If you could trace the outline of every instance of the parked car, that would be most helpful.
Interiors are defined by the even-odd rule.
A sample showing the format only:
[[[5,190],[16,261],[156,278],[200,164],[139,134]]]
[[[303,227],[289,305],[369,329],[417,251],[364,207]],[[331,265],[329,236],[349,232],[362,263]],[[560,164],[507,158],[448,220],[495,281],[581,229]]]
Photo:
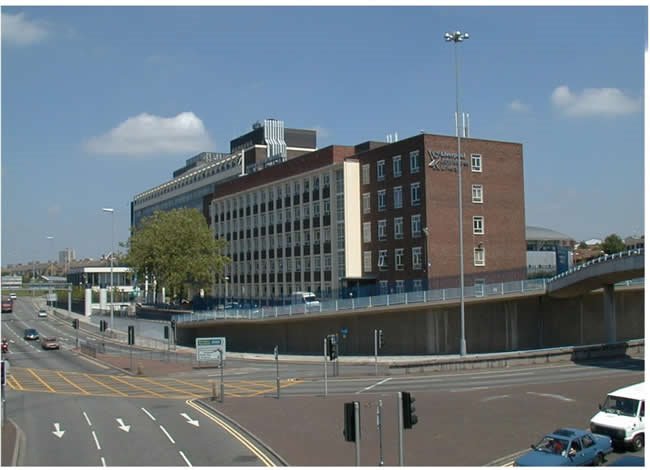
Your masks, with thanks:
[[[40,308],[42,309],[39,309],[38,316],[40,318],[47,318],[47,313],[45,309],[44,308]]]
[[[41,345],[43,349],[60,349],[60,346],[58,341],[56,337],[50,336],[45,336],[41,338]]]
[[[561,428],[546,436],[536,444],[531,446],[532,450],[517,459],[513,465],[518,466],[570,466],[601,465],[605,460],[605,456],[613,451],[612,442],[609,436],[595,434],[584,430],[573,428]]]
[[[29,340],[38,340],[39,338],[39,334],[36,329],[30,328],[24,330],[24,339]]]
[[[592,417],[590,424],[590,431],[610,436],[616,445],[629,447],[636,452],[644,447],[644,417],[645,383],[638,383],[610,392],[607,396],[603,405],[599,405],[600,411]]]

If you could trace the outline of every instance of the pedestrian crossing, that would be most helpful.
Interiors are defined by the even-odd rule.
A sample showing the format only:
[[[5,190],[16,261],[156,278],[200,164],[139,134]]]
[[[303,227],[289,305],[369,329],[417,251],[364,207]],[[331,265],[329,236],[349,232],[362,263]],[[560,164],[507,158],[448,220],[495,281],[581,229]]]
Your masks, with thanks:
[[[168,377],[139,377],[122,374],[95,374],[58,370],[12,367],[7,377],[7,384],[10,389],[19,392],[35,392],[71,395],[134,398],[189,399],[218,395],[221,385],[220,380],[192,379],[184,379]],[[237,397],[252,397],[277,393],[277,384],[275,380],[225,380],[224,385],[224,396]],[[291,387],[301,382],[300,380],[280,380],[280,388]]]

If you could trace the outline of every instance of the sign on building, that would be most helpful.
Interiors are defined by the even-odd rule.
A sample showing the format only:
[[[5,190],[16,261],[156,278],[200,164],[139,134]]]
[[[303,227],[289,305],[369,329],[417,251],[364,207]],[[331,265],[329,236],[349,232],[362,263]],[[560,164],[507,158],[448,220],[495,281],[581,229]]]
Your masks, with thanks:
[[[198,362],[216,362],[220,361],[220,355],[219,351],[222,351],[224,362],[226,358],[226,337],[217,337],[215,338],[195,338],[196,354],[196,358]]]

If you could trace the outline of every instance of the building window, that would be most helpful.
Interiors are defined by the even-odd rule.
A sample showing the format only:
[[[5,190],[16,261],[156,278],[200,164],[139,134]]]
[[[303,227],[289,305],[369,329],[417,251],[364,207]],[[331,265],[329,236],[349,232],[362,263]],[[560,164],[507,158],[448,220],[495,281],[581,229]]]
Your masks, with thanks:
[[[371,208],[370,207],[370,193],[364,193],[362,197],[363,209],[363,213],[366,214],[370,213]]]
[[[422,215],[419,214],[411,216],[411,237],[414,238],[420,238],[422,231],[421,216]]]
[[[421,202],[421,184],[418,182],[411,184],[411,205],[414,206],[419,206]]]
[[[401,155],[397,155],[392,158],[393,166],[393,177],[396,178],[401,176],[402,174],[402,164]]]
[[[378,211],[382,211],[386,210],[386,190],[380,190],[377,192],[378,200]]]
[[[366,164],[362,165],[362,184],[369,184],[370,182],[370,164]]]
[[[476,235],[483,235],[484,233],[484,217],[482,216],[474,216],[473,219],[473,234]]]
[[[474,172],[482,172],[482,158],[481,154],[471,154],[471,171]]]
[[[474,248],[474,265],[477,266],[485,266],[485,251],[483,247],[482,246],[480,247]]]
[[[364,251],[363,262],[364,272],[369,273],[367,272],[372,272],[372,252],[370,251]]]
[[[422,269],[422,247],[413,247],[412,250],[412,266],[413,270],[418,270]]]
[[[379,220],[377,225],[378,229],[378,240],[381,241],[385,241],[387,237],[386,232],[387,225],[387,221],[385,219],[383,220]]]
[[[380,159],[377,163],[377,181],[383,181],[385,178],[385,161]]]
[[[404,235],[404,230],[403,217],[396,217],[394,220],[394,238],[397,239],[403,239]]]
[[[404,249],[402,248],[397,248],[395,251],[395,269],[399,271],[403,270],[404,268]]]
[[[403,280],[396,280],[396,293],[404,293],[405,291],[405,281]]]
[[[418,173],[420,170],[420,165],[419,150],[414,150],[416,151],[411,151],[409,154],[410,168],[410,172],[411,174]]]
[[[413,290],[415,291],[419,291],[423,290],[422,287],[422,280],[420,279],[416,279],[414,280],[413,281]]]
[[[397,209],[402,208],[403,206],[402,188],[403,187],[399,186],[393,188],[393,198],[394,208]]]
[[[363,241],[364,243],[368,243],[372,241],[371,234],[371,222],[364,222],[363,225]]]
[[[475,203],[483,203],[483,185],[479,184],[473,184],[472,187],[472,202]]]
[[[380,280],[379,283],[380,294],[388,294],[388,281],[386,280]]]
[[[384,270],[388,269],[388,259],[387,261],[388,254],[388,250],[379,250],[378,261],[378,266],[380,270]]]

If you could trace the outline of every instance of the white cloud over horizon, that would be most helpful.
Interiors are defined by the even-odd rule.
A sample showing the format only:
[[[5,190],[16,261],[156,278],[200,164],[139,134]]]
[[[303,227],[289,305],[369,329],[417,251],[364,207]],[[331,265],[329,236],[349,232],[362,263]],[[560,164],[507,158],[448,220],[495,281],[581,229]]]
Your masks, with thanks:
[[[86,142],[85,147],[90,153],[109,155],[118,155],[138,157],[153,156],[164,154],[182,154],[205,151],[213,151],[215,145],[207,132],[203,123],[193,112],[182,112],[176,116],[168,118],[144,113],[131,117],[106,133],[97,137],[93,137]]]
[[[571,117],[606,116],[617,116],[639,112],[642,108],[642,103],[641,99],[634,99],[625,95],[622,91],[616,88],[588,88],[577,94],[572,92],[566,84],[555,88],[551,95],[551,101],[553,105],[565,115]]]
[[[1,38],[8,43],[20,46],[24,46],[34,44],[43,40],[48,36],[48,32],[42,22],[27,20],[23,12],[12,14],[3,12],[1,15]]]
[[[512,111],[519,112],[525,112],[529,110],[529,107],[518,99],[514,100],[508,104],[508,108]]]

